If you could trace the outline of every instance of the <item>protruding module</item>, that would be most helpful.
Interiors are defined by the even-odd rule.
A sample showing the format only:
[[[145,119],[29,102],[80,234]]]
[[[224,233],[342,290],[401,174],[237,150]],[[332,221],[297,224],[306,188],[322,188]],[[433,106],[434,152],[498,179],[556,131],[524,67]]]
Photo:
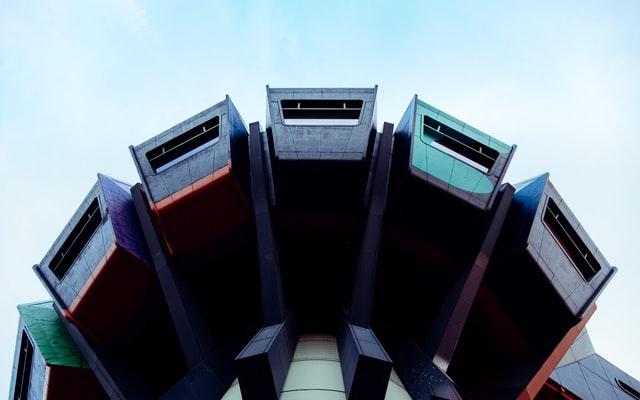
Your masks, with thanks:
[[[267,87],[267,136],[272,158],[277,203],[279,207],[290,208],[318,206],[324,209],[343,209],[363,204],[371,160],[376,137],[376,102],[377,88],[293,89],[273,88]]]
[[[482,210],[490,210],[515,148],[504,143],[445,113],[419,99],[415,96],[401,120],[396,130],[395,159],[395,172],[400,180],[408,178],[420,180],[431,187],[436,188],[473,206]]]
[[[388,225],[395,233],[388,238],[398,241],[398,246],[424,255],[422,262],[432,266],[463,264],[477,255],[478,247],[486,234],[487,225],[510,160],[515,150],[515,146],[510,146],[427,104],[415,96],[398,125],[394,134],[393,156],[388,199]],[[410,244],[417,239],[421,244]]]
[[[335,333],[339,327],[347,304],[350,300],[355,266],[352,260],[356,259],[361,228],[358,224],[358,217],[365,211],[367,188],[372,176],[372,161],[378,137],[376,127],[376,104],[377,88],[267,88],[267,116],[265,137],[268,165],[275,203],[273,217],[275,233],[278,237],[279,255],[286,295],[293,306],[301,332],[316,332],[326,328],[328,333]],[[300,269],[300,260],[306,265]],[[298,282],[293,286],[286,282]]]
[[[147,290],[152,283],[153,277],[146,245],[139,226],[128,185],[100,174],[96,183],[39,265],[35,266],[36,271],[44,282],[66,317],[94,339],[103,344],[109,342],[121,331],[144,300]]]
[[[38,399],[57,400],[76,398],[94,400],[107,398],[93,373],[69,336],[54,310],[52,301],[46,301],[21,305],[17,306],[20,316],[10,391],[10,399],[17,400]]]
[[[475,397],[488,399],[513,398],[525,393],[537,393],[551,371],[579,334],[593,312],[595,301],[617,269],[609,265],[549,180],[549,175],[545,174],[515,185],[516,190],[483,286],[460,345],[461,351],[453,362],[452,372],[458,382],[470,388]]]
[[[461,309],[455,304],[471,304],[486,261],[491,257],[492,243],[500,229],[501,221],[495,221],[501,204],[510,202],[509,196],[502,201],[501,191],[506,195],[506,187],[501,183],[515,148],[498,140],[420,100],[415,95],[397,126],[394,135],[393,153],[388,196],[376,298],[378,326],[386,325],[390,329],[404,329],[415,342],[421,345],[427,354],[435,359],[434,353],[445,344],[442,336],[453,323],[452,318],[465,319],[463,315],[454,313],[454,309]],[[450,343],[456,343],[457,339],[451,339]]]
[[[183,122],[130,149],[144,187],[158,217],[159,224],[171,251],[175,253],[186,253],[233,230],[250,219],[251,212],[248,200],[249,180],[248,155],[248,132],[236,108],[227,95],[225,100],[197,114]]]
[[[490,276],[490,282],[497,292],[511,295],[507,303],[520,315],[534,315],[536,309],[548,317],[548,312],[564,310],[577,319],[582,317],[605,287],[617,269],[611,266],[600,252],[550,181],[549,175],[545,174],[516,185],[516,190],[504,230],[501,235]],[[540,298],[535,294],[544,289],[535,286],[533,282],[556,294],[544,300],[555,300],[558,304],[546,310],[540,310]]]

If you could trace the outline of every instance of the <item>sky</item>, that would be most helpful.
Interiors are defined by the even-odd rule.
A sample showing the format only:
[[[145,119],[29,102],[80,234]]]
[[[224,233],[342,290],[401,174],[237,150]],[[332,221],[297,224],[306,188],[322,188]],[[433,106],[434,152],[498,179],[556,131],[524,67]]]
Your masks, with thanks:
[[[133,183],[139,180],[127,146],[140,143],[230,95],[246,122],[265,121],[265,87],[378,87],[378,121],[397,122],[414,94],[431,104],[505,142],[519,145],[505,180],[515,183],[546,172],[607,259],[620,270],[598,302],[598,309],[588,328],[598,353],[640,379],[640,289],[640,267],[636,256],[639,243],[640,149],[640,9],[639,1],[404,1],[249,1],[183,2],[120,0],[0,0],[0,283],[0,394],[8,392],[18,318],[16,304],[48,298],[30,267],[40,261],[93,184],[97,171]]]

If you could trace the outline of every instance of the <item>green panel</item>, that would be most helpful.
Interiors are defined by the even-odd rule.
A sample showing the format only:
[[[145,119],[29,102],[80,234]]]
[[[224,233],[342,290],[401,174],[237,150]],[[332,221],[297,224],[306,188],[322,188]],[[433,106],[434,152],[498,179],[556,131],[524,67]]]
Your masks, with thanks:
[[[53,302],[48,301],[19,305],[18,310],[32,339],[48,365],[56,365],[81,368],[87,368],[87,364],[75,345],[53,308]]]
[[[494,189],[494,184],[485,173],[463,162],[431,145],[434,140],[431,136],[423,133],[423,116],[427,115],[446,125],[503,154],[511,152],[510,146],[433,107],[418,99],[415,124],[415,131],[413,135],[412,156],[411,162],[413,166],[448,184],[464,191],[485,194],[491,193]]]

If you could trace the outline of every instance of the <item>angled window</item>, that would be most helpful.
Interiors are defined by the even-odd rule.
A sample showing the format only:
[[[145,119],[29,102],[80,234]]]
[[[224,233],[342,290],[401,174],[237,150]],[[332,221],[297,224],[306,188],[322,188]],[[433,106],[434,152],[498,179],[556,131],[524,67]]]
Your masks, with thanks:
[[[33,346],[25,330],[23,330],[20,348],[20,352],[16,375],[15,390],[13,400],[26,400],[28,397],[28,393],[30,382],[31,368],[33,356]]]
[[[157,174],[184,160],[206,147],[212,145],[218,141],[220,133],[219,116],[215,117],[187,131],[147,152],[146,156],[151,166]]]
[[[616,378],[615,380],[619,387],[625,392],[634,398],[640,400],[640,391],[635,389],[628,384]]]
[[[445,153],[450,155],[479,170],[486,173],[492,168],[499,155],[497,151],[425,115],[423,122],[423,134],[433,138],[434,140],[428,144]]]
[[[598,262],[566,218],[561,212],[559,208],[553,199],[549,198],[544,214],[544,222],[569,258],[587,282],[589,281],[600,271],[601,267]]]
[[[290,99],[280,101],[284,124],[291,125],[327,125],[350,126],[358,125],[363,104],[363,100],[355,100],[347,99],[343,100],[323,99]]]
[[[98,198],[96,196],[89,206],[60,248],[54,256],[49,264],[49,268],[55,275],[58,279],[62,279],[80,253],[89,241],[93,234],[98,228],[101,222],[102,218],[99,206]]]

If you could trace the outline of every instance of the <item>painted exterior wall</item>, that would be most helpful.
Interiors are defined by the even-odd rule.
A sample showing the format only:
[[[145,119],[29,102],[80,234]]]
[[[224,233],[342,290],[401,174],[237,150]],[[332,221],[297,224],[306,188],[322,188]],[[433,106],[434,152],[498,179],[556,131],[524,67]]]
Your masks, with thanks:
[[[534,260],[572,312],[577,314],[588,307],[602,290],[601,285],[605,284],[615,270],[607,261],[593,242],[550,181],[548,174],[517,184],[509,218],[513,221],[509,226],[516,229],[506,230],[503,237],[506,242],[502,251],[506,254],[519,249],[526,249],[530,256]],[[588,281],[582,276],[543,220],[545,209],[550,198],[554,199],[560,210],[567,219],[601,266],[601,270],[592,278]]]
[[[233,168],[246,175],[248,171],[242,163],[246,164],[246,155],[242,151],[242,145],[246,154],[247,130],[239,114],[228,97],[226,99],[199,113],[171,128],[136,146],[131,149],[139,174],[148,194],[153,202],[158,202],[220,169],[228,165],[231,160],[235,158],[235,164]],[[155,148],[189,130],[215,117],[219,116],[219,139],[211,145],[205,147],[161,172],[156,172],[147,159],[146,153]],[[234,150],[238,152],[239,157],[235,157]]]
[[[485,212],[491,207],[512,156],[515,151],[515,146],[510,146],[443,112],[419,99],[416,94],[395,129],[393,172],[396,180],[409,173],[414,177]],[[491,158],[495,158],[491,165],[487,164],[484,169],[477,163],[460,152],[459,148],[465,148],[472,154],[483,157],[489,153],[494,153]],[[439,132],[424,125],[424,117],[430,117],[439,125],[454,133],[461,140],[442,134],[445,129]],[[485,151],[459,141],[475,141],[474,146],[481,146]],[[451,147],[452,143],[457,143],[458,150]],[[439,143],[447,137],[446,145]]]
[[[69,308],[80,294],[87,282],[93,279],[96,268],[103,262],[105,257],[116,244],[126,250],[141,261],[149,265],[150,259],[139,225],[129,190],[129,186],[112,178],[99,174],[98,181],[92,188],[41,262],[38,268],[63,302],[62,306]],[[89,205],[97,197],[99,202],[102,221],[87,243],[62,279],[58,279],[49,268],[49,264],[61,245],[67,238]]]
[[[44,398],[46,373],[46,364],[42,355],[32,339],[31,340],[34,347],[32,363],[30,373],[30,379],[27,400],[40,400]],[[8,399],[13,400],[16,387],[17,370],[21,348],[22,336],[23,331],[26,327],[25,321],[21,316],[19,323],[16,341],[16,347],[13,364],[11,381]]]
[[[82,288],[90,278],[92,273],[115,242],[115,235],[110,218],[105,218],[106,202],[99,182],[94,185],[77,210],[56,240],[39,265],[40,270],[62,300],[64,308],[69,308],[80,293]],[[78,256],[62,279],[58,279],[49,268],[50,263],[56,253],[62,245],[78,222],[85,211],[96,196],[98,199],[103,219],[101,224]]]
[[[229,98],[131,149],[143,185],[135,187],[135,206],[128,185],[102,175],[36,270],[54,297],[67,327],[91,366],[89,370],[49,302],[22,306],[18,345],[24,328],[34,342],[30,398],[43,398],[51,391],[73,399],[63,388],[79,391],[78,385],[67,382],[87,382],[87,390],[102,398],[95,376],[115,397],[180,399],[208,397],[235,400],[243,398],[232,362],[257,325],[259,302],[268,306],[271,297],[285,298],[301,332],[334,332],[336,319],[349,315],[349,298],[370,300],[375,313],[373,294],[360,296],[350,283],[351,274],[365,274],[376,291],[399,301],[388,308],[393,315],[376,315],[360,325],[385,332],[375,351],[386,354],[384,376],[370,368],[359,375],[359,385],[353,385],[349,353],[332,335],[306,334],[300,337],[288,335],[286,351],[265,354],[281,359],[239,374],[245,397],[261,399],[268,388],[273,399],[343,399],[368,380],[381,385],[363,385],[379,399],[441,399],[461,399],[461,394],[513,398],[534,380],[525,397],[532,398],[587,321],[574,325],[582,310],[593,302],[613,271],[545,176],[521,183],[512,201],[510,185],[500,185],[515,149],[414,97],[395,131],[385,122],[384,135],[376,131],[376,89],[267,89],[267,132],[256,123],[252,127],[252,151],[264,150],[264,173],[259,159],[249,167],[248,131]],[[551,377],[585,398],[627,400],[616,377],[635,386],[638,382],[615,371],[595,354],[584,355],[574,348]],[[548,198],[556,199],[572,226],[597,255],[603,270],[584,283],[546,227],[542,215]],[[62,279],[55,276],[48,265],[93,200],[98,198],[102,219]],[[218,138],[203,134],[190,151],[165,154],[163,144],[188,132],[211,133],[201,125],[218,117]],[[476,381],[450,367],[460,353],[477,355],[483,347],[493,352],[460,364]],[[494,264],[493,243],[501,230],[506,233],[500,245],[507,262]],[[520,375],[493,388],[505,368]],[[486,312],[476,320],[470,318],[482,295]],[[501,223],[510,204],[514,207],[509,219],[516,229],[506,230]],[[511,358],[494,358],[504,348],[523,352]],[[269,191],[270,199],[252,207],[249,201]],[[288,115],[296,115],[285,122],[281,100],[291,100]],[[480,339],[456,346],[466,328],[469,335]],[[502,277],[491,287],[491,269],[496,265]],[[160,159],[150,163],[147,152],[162,148]],[[238,285],[246,285],[247,296],[233,297]],[[145,296],[154,281],[154,272],[159,279],[152,296]],[[182,136],[166,148],[175,149],[186,142]],[[154,249],[154,269],[146,246],[147,240]],[[399,273],[374,277],[380,260],[380,271]],[[296,100],[323,100],[306,107]],[[488,345],[486,339],[511,329]],[[363,241],[362,231],[379,237]],[[356,124],[352,113],[362,101]],[[386,205],[387,190],[397,196]],[[426,207],[439,211],[435,214],[418,212]],[[467,296],[457,288],[473,287]],[[146,222],[144,236],[137,217]],[[113,334],[103,341],[96,333]],[[271,281],[282,272],[282,282]],[[533,371],[541,359],[544,366]]]
[[[488,175],[468,164],[440,150],[432,144],[435,138],[428,130],[423,129],[423,119],[426,115],[447,126],[497,151],[506,158],[511,150],[510,146],[490,136],[418,99],[415,118],[415,129],[413,137],[412,165],[417,168],[446,183],[464,191],[485,194],[492,193],[497,182]],[[494,169],[500,170],[501,166],[497,161]]]
[[[87,369],[88,366],[62,324],[53,308],[53,302],[46,301],[21,305],[17,306],[20,316],[9,396],[9,400],[13,400],[15,390],[17,374],[17,369],[21,348],[22,333],[26,330],[34,349],[30,377],[28,400],[40,400],[45,398],[48,381],[48,368],[59,366],[72,368]]]
[[[360,161],[365,159],[370,151],[369,144],[371,132],[376,130],[376,100],[377,88],[361,89],[356,88],[342,89],[325,88],[321,89],[295,89],[273,88],[267,87],[267,132],[272,138],[274,145],[274,157],[281,160],[329,160]],[[354,126],[289,125],[284,124],[279,101],[289,99],[324,99],[329,100],[336,99],[340,100],[359,99],[363,100],[363,105],[358,125]]]
[[[598,354],[593,354],[586,357],[555,369],[550,378],[583,400],[637,400],[637,398],[624,391],[618,382],[619,380],[634,388],[636,391],[640,392],[640,382],[616,367]]]

